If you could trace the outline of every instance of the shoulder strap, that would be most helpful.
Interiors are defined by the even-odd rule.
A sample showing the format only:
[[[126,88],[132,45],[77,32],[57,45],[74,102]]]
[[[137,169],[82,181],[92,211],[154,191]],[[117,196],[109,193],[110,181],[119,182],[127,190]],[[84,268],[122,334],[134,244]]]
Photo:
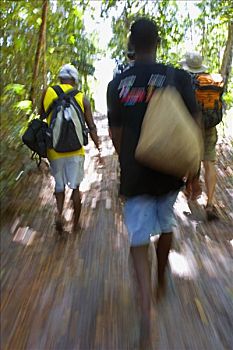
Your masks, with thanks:
[[[81,123],[83,129],[86,129],[85,122],[84,112],[82,111],[81,107],[75,98],[76,94],[81,91],[75,90],[77,91],[70,91],[70,93],[69,93],[72,97],[73,105],[74,107],[78,112],[79,119]]]
[[[75,97],[80,91],[76,89],[72,89],[68,91],[67,90],[66,94],[72,97]]]
[[[79,90],[75,89],[72,88],[72,89],[66,92],[65,93],[59,85],[56,85],[51,87],[56,93],[58,97],[58,98],[65,95],[69,95],[69,96],[73,97],[73,99],[76,105],[80,108],[80,105],[79,107],[78,103],[74,97],[75,97],[78,92],[80,92]],[[57,97],[50,105],[47,110],[43,115],[43,119],[47,118],[52,111],[54,107],[57,100]]]
[[[80,106],[75,97],[80,91],[76,89],[71,89],[73,90],[69,90],[66,94],[71,97],[72,97],[72,101],[73,101],[75,105],[82,114],[83,114],[83,112]]]
[[[56,86],[52,86],[52,88],[56,93],[58,97],[59,97],[64,94],[65,94],[65,93],[59,85],[54,85]]]
[[[61,87],[58,85],[54,85],[56,86],[52,86],[52,87],[58,96],[59,97],[63,95],[67,95],[73,97],[77,95],[80,91],[74,88],[69,89],[68,91],[63,91]]]
[[[43,113],[43,119],[47,118],[52,111],[58,98],[61,97],[61,96],[66,94],[59,85],[56,85],[51,87],[56,93],[57,94],[57,98],[52,102],[45,113]]]

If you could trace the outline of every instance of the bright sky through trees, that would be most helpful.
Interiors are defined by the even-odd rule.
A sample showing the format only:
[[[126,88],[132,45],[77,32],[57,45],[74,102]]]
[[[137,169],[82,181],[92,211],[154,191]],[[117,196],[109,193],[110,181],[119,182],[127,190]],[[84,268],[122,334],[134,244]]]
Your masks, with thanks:
[[[93,31],[96,31],[98,35],[98,44],[101,50],[103,50],[104,56],[101,60],[96,61],[94,65],[95,67],[95,75],[96,81],[93,85],[94,91],[93,98],[94,96],[96,110],[103,113],[106,113],[106,91],[108,82],[112,79],[113,70],[115,65],[114,60],[110,58],[110,53],[107,47],[110,40],[112,36],[111,23],[111,18],[104,19],[100,17],[101,7],[101,1],[92,1],[91,4],[95,10],[94,19],[87,15],[84,18],[84,22],[87,33],[93,33]]]

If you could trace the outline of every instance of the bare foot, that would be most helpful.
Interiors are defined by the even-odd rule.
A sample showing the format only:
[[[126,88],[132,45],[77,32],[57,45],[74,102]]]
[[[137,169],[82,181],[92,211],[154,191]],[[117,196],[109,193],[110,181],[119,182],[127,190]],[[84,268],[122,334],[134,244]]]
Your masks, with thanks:
[[[216,206],[211,205],[207,205],[205,209],[206,211],[207,220],[210,221],[219,220],[219,216],[216,208],[214,207]]]
[[[55,227],[56,231],[58,234],[62,234],[63,232],[63,224],[64,226],[63,218],[60,216],[56,216],[55,223]]]
[[[140,328],[140,334],[139,349],[142,350],[150,350],[152,349],[151,334],[151,326],[150,317],[142,317]]]
[[[167,285],[166,280],[164,277],[164,281],[158,283],[156,290],[156,299],[157,303],[158,303],[165,297],[167,289]]]
[[[79,223],[74,223],[72,229],[72,233],[76,233],[75,234],[79,233],[79,232],[81,229],[81,227]]]

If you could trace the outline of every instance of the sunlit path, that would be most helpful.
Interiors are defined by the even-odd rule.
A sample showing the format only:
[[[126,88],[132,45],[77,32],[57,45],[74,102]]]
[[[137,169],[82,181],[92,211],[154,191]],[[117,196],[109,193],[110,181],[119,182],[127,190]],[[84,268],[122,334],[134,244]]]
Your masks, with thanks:
[[[66,239],[58,239],[55,234],[53,222],[55,203],[52,192],[53,184],[46,165],[42,164],[43,174],[36,172],[29,177],[22,178],[22,192],[12,208],[12,212],[3,222],[1,236],[1,289],[1,308],[2,322],[1,337],[2,349],[9,350],[27,349],[32,350],[58,349],[63,350],[131,350],[138,348],[138,313],[133,275],[128,262],[129,247],[127,236],[122,223],[121,206],[118,200],[118,174],[117,159],[108,136],[106,117],[96,116],[98,129],[103,143],[103,155],[105,163],[101,169],[96,166],[95,151],[90,142],[85,163],[86,177],[81,186],[83,206],[81,216],[81,229],[78,235],[71,234],[70,220],[72,213],[70,202],[66,201]],[[157,348],[162,350],[203,349],[219,350],[231,348],[233,343],[232,329],[233,325],[232,287],[233,245],[232,171],[230,167],[232,156],[227,145],[223,145],[218,167],[218,180],[217,197],[222,219],[218,224],[205,223],[204,212],[199,208],[189,208],[181,192],[176,205],[177,223],[174,246],[170,256],[169,286],[167,298],[158,306],[158,322],[154,324],[155,339],[159,333],[160,342]],[[202,197],[199,203],[205,203]]]

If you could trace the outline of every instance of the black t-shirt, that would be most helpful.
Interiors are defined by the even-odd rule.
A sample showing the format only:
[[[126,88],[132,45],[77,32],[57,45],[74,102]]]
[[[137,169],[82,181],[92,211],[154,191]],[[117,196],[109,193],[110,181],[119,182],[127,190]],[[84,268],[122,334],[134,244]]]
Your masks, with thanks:
[[[163,65],[164,64],[135,62],[134,66],[119,75],[109,83],[107,93],[108,116],[109,126],[122,128],[121,150],[119,157],[121,171],[120,184],[120,194],[127,196],[134,196],[143,194],[158,195],[163,195],[171,191],[179,189],[183,184],[182,180],[176,177],[158,172],[148,168],[137,162],[134,156],[140,134],[141,127],[144,115],[150,98],[156,88],[160,88],[169,85],[175,86],[181,95],[192,116],[197,112],[197,106],[191,83],[190,75],[184,71]]]

